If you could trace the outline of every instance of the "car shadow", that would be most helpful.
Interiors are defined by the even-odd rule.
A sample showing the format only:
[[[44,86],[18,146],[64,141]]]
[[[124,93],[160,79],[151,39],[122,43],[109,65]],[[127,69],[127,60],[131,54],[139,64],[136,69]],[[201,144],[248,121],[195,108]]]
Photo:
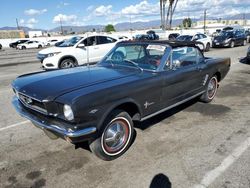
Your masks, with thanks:
[[[175,107],[171,109],[161,113],[157,115],[142,122],[135,122],[135,123],[134,127],[143,130],[148,129],[150,127],[164,120],[165,119],[170,118],[177,113],[189,107],[198,102],[198,97],[187,102]]]
[[[239,61],[240,63],[250,65],[250,61],[248,61],[246,57],[241,57],[243,58],[239,58]]]
[[[160,173],[156,175],[155,175],[151,182],[150,186],[148,187],[151,188],[171,188],[172,186],[172,185],[168,177],[165,175],[161,173]]]

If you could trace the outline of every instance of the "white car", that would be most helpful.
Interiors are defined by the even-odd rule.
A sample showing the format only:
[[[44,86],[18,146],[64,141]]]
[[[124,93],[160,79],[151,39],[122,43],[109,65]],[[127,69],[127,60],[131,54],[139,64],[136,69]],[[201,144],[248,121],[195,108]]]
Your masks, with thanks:
[[[119,40],[119,39],[112,37],[104,35],[92,35],[85,37],[80,37],[76,36],[64,41],[63,43],[58,46],[52,47],[42,50],[37,54],[37,58],[40,59],[44,69],[70,68],[89,63],[94,63],[100,61],[115,45]]]
[[[197,41],[203,43],[203,46],[199,46],[201,50],[205,51],[209,51],[212,44],[212,40],[211,37],[208,36],[204,34],[198,33],[197,34],[191,35],[181,35],[176,38],[177,41]]]
[[[53,46],[59,41],[57,39],[54,39],[50,40],[45,43],[47,47],[48,46]]]
[[[21,50],[32,48],[41,48],[45,46],[46,45],[42,42],[36,41],[27,41],[27,42],[20,44],[17,45],[17,49],[23,49]]]

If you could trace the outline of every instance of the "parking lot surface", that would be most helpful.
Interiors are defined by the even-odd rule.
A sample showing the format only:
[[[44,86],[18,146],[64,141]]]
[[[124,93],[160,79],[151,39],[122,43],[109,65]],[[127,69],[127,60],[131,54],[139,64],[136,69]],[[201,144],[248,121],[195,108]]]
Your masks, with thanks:
[[[179,188],[196,187],[227,188],[250,188],[250,182],[250,79],[250,64],[245,63],[242,59],[246,54],[248,46],[242,47],[219,49],[213,49],[205,56],[231,57],[232,65],[230,72],[221,83],[215,100],[208,104],[200,103],[196,99],[136,125],[136,138],[130,149],[121,157],[116,160],[108,162],[98,159],[88,150],[87,146],[83,144],[76,147],[60,139],[56,140],[51,140],[40,130],[36,128],[28,121],[20,117],[11,105],[11,99],[13,95],[10,83],[18,75],[30,72],[41,71],[39,62],[28,63],[12,66],[0,67],[0,103],[1,107],[0,114],[0,187],[51,187],[55,188],[68,187],[120,187],[124,188],[131,187],[173,187]],[[21,53],[10,50],[8,54],[0,57],[0,61],[16,61],[34,58],[35,51],[32,56],[28,51]]]

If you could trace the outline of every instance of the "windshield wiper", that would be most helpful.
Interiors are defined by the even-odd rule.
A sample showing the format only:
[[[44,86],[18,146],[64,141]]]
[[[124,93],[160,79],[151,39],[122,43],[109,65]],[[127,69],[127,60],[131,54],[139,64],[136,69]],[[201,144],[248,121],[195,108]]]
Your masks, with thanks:
[[[125,59],[123,60],[130,63],[139,69],[143,72],[143,70],[139,65],[132,61],[127,59]]]

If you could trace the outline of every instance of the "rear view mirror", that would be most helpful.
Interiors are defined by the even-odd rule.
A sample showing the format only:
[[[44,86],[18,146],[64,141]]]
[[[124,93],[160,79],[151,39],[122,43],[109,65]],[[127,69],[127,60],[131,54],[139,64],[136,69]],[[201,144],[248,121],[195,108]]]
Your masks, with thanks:
[[[78,45],[78,48],[85,48],[85,45],[81,43],[81,44]]]

